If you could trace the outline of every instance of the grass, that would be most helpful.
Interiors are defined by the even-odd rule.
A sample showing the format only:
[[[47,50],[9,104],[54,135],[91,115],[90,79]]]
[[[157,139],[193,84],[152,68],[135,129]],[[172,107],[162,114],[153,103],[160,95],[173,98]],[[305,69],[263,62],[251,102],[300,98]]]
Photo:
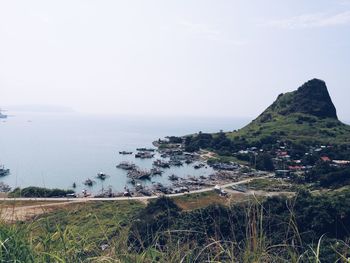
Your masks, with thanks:
[[[294,192],[299,190],[299,187],[293,184],[287,182],[281,179],[273,178],[259,178],[251,181],[250,182],[243,185],[247,188],[255,190],[260,190],[273,192],[286,191]]]
[[[230,206],[237,203],[241,203],[247,201],[256,199],[252,195],[236,192],[238,193],[229,193],[227,197],[220,196],[219,194],[214,191],[209,191],[211,192],[207,192],[195,194],[191,194],[173,198],[174,202],[184,211],[189,211],[197,209],[201,209],[209,206],[210,205],[217,205]],[[230,187],[224,190],[232,190]]]
[[[210,162],[208,163],[212,162],[229,163],[231,162],[236,163],[247,166],[248,164],[249,166],[249,162],[248,162],[241,160],[240,160],[234,156],[227,156],[219,155],[221,156],[217,156],[214,158],[210,158],[206,161]]]
[[[45,229],[41,228],[43,222],[51,228],[59,225],[62,229],[68,226],[75,228],[78,232],[83,233],[88,240],[92,240],[105,237],[110,237],[112,233],[116,232],[120,226],[126,225],[130,217],[145,206],[139,202],[129,201],[123,201],[119,202],[111,201],[103,201],[95,202],[77,203],[55,211],[46,216],[43,216],[37,220],[32,224],[33,230],[38,231],[39,235]],[[96,231],[97,226],[100,228]]]
[[[246,238],[243,243],[237,243],[233,240],[229,241],[223,241],[219,239],[208,239],[206,245],[200,248],[194,247],[192,242],[172,243],[165,247],[160,246],[162,240],[161,236],[167,235],[171,237],[172,233],[159,232],[159,237],[154,239],[154,243],[149,247],[139,252],[132,251],[127,243],[130,226],[138,212],[146,206],[142,203],[133,201],[114,201],[75,203],[68,205],[48,214],[41,216],[34,221],[24,222],[9,225],[0,223],[0,262],[112,262],[198,262],[296,262],[318,262],[323,246],[323,240],[311,247],[301,253],[296,247],[286,244],[270,244],[263,230],[264,218],[264,209],[260,204],[260,200],[242,194],[234,195],[230,198],[220,197],[216,192],[207,192],[173,198],[175,203],[185,211],[195,211],[204,209],[210,205],[217,204],[229,207],[232,203],[246,201],[245,211],[248,222],[245,231]],[[277,180],[257,179],[254,183],[261,187],[270,184],[276,184]],[[342,262],[346,262],[346,252],[339,250],[340,257],[345,258]],[[179,229],[179,231],[191,231],[191,229]],[[290,224],[294,227],[292,220]]]
[[[16,207],[20,207],[31,206],[35,205],[35,206],[52,204],[63,203],[69,203],[66,201],[37,201],[33,200],[23,201],[14,201],[10,200],[12,201],[0,201],[0,210],[1,208]]]
[[[186,211],[203,208],[209,206],[207,205],[215,204],[228,205],[228,199],[224,197],[219,196],[218,194],[213,191],[209,191],[211,192],[207,192],[195,194],[190,194],[174,198],[175,203],[182,209]]]
[[[274,134],[283,139],[284,138],[298,143],[303,142],[320,142],[324,144],[345,144],[350,142],[350,126],[344,124],[337,120],[327,118],[325,119],[315,119],[315,122],[303,121],[299,122],[300,118],[311,118],[308,115],[297,113],[286,116],[284,116],[271,112],[272,119],[268,121],[264,122],[261,121],[261,117],[255,120],[245,127],[235,132],[228,133],[227,136],[232,139],[239,137],[243,137],[247,139],[248,142],[255,142]]]
[[[13,236],[19,236],[14,232],[20,229],[23,236],[20,240],[27,240],[25,245],[31,251],[30,255],[33,261],[27,258],[22,262],[78,262],[93,261],[98,258],[109,257],[115,253],[114,249],[119,246],[120,241],[127,239],[121,237],[127,232],[130,220],[136,212],[145,206],[138,202],[127,201],[121,202],[112,202],[95,202],[77,203],[62,207],[48,214],[43,215],[31,222],[20,222],[9,227],[16,230],[12,233],[8,233],[9,238],[4,237],[0,241],[13,240]],[[7,229],[7,225],[2,224],[2,229]],[[5,253],[7,248],[5,245]],[[18,241],[14,240],[15,244]]]

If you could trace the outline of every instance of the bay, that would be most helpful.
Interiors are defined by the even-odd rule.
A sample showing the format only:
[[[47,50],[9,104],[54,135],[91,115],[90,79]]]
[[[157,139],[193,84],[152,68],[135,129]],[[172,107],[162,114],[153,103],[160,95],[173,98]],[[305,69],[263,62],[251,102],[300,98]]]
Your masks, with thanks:
[[[119,151],[129,151],[136,152],[136,148],[143,147],[152,147],[152,141],[171,135],[180,136],[200,131],[207,132],[230,131],[241,127],[248,123],[248,119],[228,118],[163,117],[150,117],[101,115],[91,115],[75,113],[29,113],[17,112],[7,119],[0,122],[0,163],[11,170],[11,174],[0,179],[0,180],[14,188],[32,186],[67,189],[72,188],[73,183],[77,183],[77,192],[87,187],[82,184],[88,178],[95,180],[96,184],[90,191],[97,193],[103,186],[95,177],[99,171],[110,175],[103,184],[104,187],[110,186],[115,191],[120,191],[129,183],[125,171],[116,168],[117,164],[123,161],[133,162],[143,169],[151,169],[153,160],[145,160],[135,159],[134,156],[119,155]],[[192,165],[183,165],[185,166],[168,168],[162,176],[153,177],[151,182],[145,183],[160,182],[167,185],[169,175],[174,174],[182,177],[191,176],[207,175],[213,172],[210,168],[195,170]]]

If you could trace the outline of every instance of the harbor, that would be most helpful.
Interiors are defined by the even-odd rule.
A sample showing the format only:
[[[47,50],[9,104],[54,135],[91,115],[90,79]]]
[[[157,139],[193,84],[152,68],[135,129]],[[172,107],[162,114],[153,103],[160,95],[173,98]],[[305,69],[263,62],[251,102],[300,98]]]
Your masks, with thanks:
[[[200,163],[200,156],[195,153],[187,153],[177,149],[162,149],[152,144],[153,141],[167,134],[171,134],[177,129],[179,134],[189,133],[198,129],[191,123],[186,123],[185,127],[182,121],[171,124],[162,120],[146,120],[152,128],[148,128],[144,123],[135,120],[127,121],[118,118],[82,117],[75,115],[54,115],[30,114],[26,115],[11,111],[11,116],[16,116],[7,119],[5,123],[1,121],[0,128],[4,140],[0,140],[2,152],[0,156],[0,163],[10,170],[10,174],[1,178],[2,182],[14,189],[18,187],[23,188],[31,186],[48,188],[73,189],[79,196],[84,190],[94,196],[102,194],[102,187],[107,196],[109,189],[114,194],[119,194],[123,192],[126,185],[133,193],[135,186],[139,183],[146,189],[153,188],[158,182],[166,188],[172,185],[170,178],[172,174],[180,178],[208,176],[215,171],[212,167],[197,169],[193,167]],[[151,172],[150,179],[141,180],[134,185],[126,173],[135,166],[144,171]],[[151,158],[134,158],[139,151],[146,152],[155,156]],[[97,176],[100,172],[108,175],[104,180],[100,180]],[[156,160],[162,161],[158,164],[166,168],[153,165]],[[120,163],[124,163],[124,169],[116,168]],[[91,184],[85,180],[95,181]],[[175,127],[184,127],[180,129]]]
[[[168,195],[197,191],[210,188],[216,189],[220,185],[224,185],[254,178],[263,177],[268,175],[266,172],[256,171],[242,165],[231,162],[221,163],[219,162],[209,163],[207,156],[212,156],[211,152],[198,152],[190,153],[184,151],[183,145],[167,143],[166,147],[164,147],[165,142],[163,140],[163,147],[159,147],[159,143],[155,142],[153,143],[156,148],[137,148],[135,156],[116,164],[117,169],[123,171],[127,178],[127,181],[122,191],[113,192],[112,188],[103,189],[95,195],[99,197],[137,197],[161,195]],[[152,166],[140,166],[135,163],[140,158],[149,163]],[[188,174],[178,173],[182,170],[186,170]],[[225,195],[225,192],[220,190],[220,195]],[[140,154],[147,157],[141,158]],[[236,191],[242,191],[239,187]],[[92,188],[93,184],[88,185]],[[88,190],[83,189],[84,193]],[[130,152],[128,151],[119,151],[122,152]]]

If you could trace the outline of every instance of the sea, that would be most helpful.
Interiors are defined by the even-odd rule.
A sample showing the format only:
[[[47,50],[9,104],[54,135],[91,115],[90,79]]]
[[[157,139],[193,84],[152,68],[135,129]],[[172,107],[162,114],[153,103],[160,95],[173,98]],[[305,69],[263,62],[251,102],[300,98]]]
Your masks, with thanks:
[[[120,155],[119,151],[129,151],[136,152],[136,148],[145,147],[153,147],[152,142],[166,136],[179,136],[196,133],[200,131],[205,132],[231,131],[242,127],[248,123],[249,119],[229,118],[164,117],[117,116],[111,115],[92,115],[77,113],[46,113],[14,112],[6,119],[0,120],[0,163],[10,170],[10,175],[0,178],[1,181],[13,188],[33,186],[50,188],[71,189],[74,182],[77,186],[76,193],[88,188],[83,184],[87,178],[96,182],[88,191],[96,194],[103,189],[111,188],[113,192],[122,191],[129,183],[126,172],[115,167],[119,162],[126,161],[133,162],[142,169],[150,169],[154,160],[144,159],[146,160],[135,159],[134,155]],[[210,167],[198,169],[193,169],[193,164],[165,169],[163,175],[154,177],[149,181],[145,181],[144,184],[153,184],[159,182],[165,185],[169,184],[168,176],[174,174],[181,177],[207,175],[213,172]],[[96,177],[99,172],[107,173],[108,177],[104,182],[99,181]]]

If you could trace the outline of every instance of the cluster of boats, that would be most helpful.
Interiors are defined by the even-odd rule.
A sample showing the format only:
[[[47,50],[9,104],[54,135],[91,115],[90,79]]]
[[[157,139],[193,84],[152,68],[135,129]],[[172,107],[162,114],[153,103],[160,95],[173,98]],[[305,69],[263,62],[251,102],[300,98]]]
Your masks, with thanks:
[[[135,180],[139,180],[150,179],[150,178],[152,174],[150,171],[138,169],[136,169],[128,171],[127,176],[130,178]]]
[[[185,164],[183,163],[189,164],[197,160],[199,158],[191,154],[185,154],[182,150],[176,149],[166,149],[164,150],[160,150],[160,154],[161,158],[153,161],[153,168],[149,170],[141,169],[133,163],[125,161],[119,163],[116,167],[127,171],[127,175],[131,180],[131,184],[136,185],[138,180],[142,180],[149,179],[153,176],[158,175],[162,175],[163,171],[162,169],[170,168],[172,166],[181,166]],[[137,148],[137,153],[135,154],[135,158],[150,159],[155,157],[155,149],[151,148]],[[195,169],[200,169],[206,165],[203,163],[197,162],[194,166]],[[173,174],[169,176],[169,181],[175,181],[179,180],[179,177]],[[120,151],[119,154],[126,155],[132,154],[132,151]]]
[[[91,187],[96,183],[96,181],[89,178],[87,179],[82,183],[86,186]],[[98,179],[102,181],[103,181],[108,177],[110,176],[102,172],[99,172],[96,177]],[[73,187],[74,188],[76,188],[76,184],[74,182]]]
[[[203,162],[198,162],[198,158],[192,154],[187,154],[177,149],[167,149],[164,151],[160,151],[161,156],[162,157],[153,161],[153,167],[150,169],[142,169],[132,162],[124,161],[116,165],[117,168],[125,170],[130,183],[134,186],[138,193],[145,195],[150,194],[150,190],[148,190],[140,184],[142,180],[150,180],[152,176],[162,175],[164,171],[163,169],[169,168],[172,166],[181,166],[185,164],[189,164],[195,162],[194,168],[199,169],[205,166]],[[150,159],[155,157],[155,149],[151,148],[137,148],[134,157],[144,159]],[[186,191],[186,180],[174,174],[171,174],[168,179],[177,185],[177,192]],[[86,186],[91,187],[96,183],[96,179],[103,181],[109,176],[106,174],[101,172],[96,175],[95,180],[89,178],[82,183]],[[165,193],[168,192],[173,192],[173,189],[164,186],[158,183],[154,184],[153,185],[153,191]],[[119,154],[124,155],[132,155],[133,151],[119,151]],[[126,189],[124,195],[126,196],[130,195],[130,190]],[[179,188],[184,187],[184,190]]]
[[[218,171],[207,176],[203,175],[197,177],[195,176],[181,177],[175,174],[168,175],[168,178],[171,184],[167,186],[154,182],[147,184],[141,183],[145,180],[150,180],[152,176],[162,175],[165,169],[174,166],[179,166],[185,163],[190,163],[194,162],[193,167],[195,169],[207,168],[207,164],[194,156],[186,156],[183,152],[182,156],[178,153],[174,154],[167,152],[166,157],[153,160],[153,167],[150,169],[142,169],[135,164],[131,162],[124,161],[115,166],[118,168],[125,170],[129,179],[129,183],[134,187],[130,189],[125,187],[124,192],[117,193],[115,194],[110,191],[108,192],[102,192],[102,196],[149,196],[159,194],[168,194],[181,193],[189,191],[201,189],[204,187],[214,186],[226,182],[231,182],[237,180],[239,175],[239,165],[231,163],[227,164],[223,163],[215,163],[210,166]],[[139,148],[145,155],[155,155],[151,149]],[[103,173],[98,173],[96,178],[102,181],[106,179],[109,176]],[[96,182],[88,178],[84,183],[84,184],[89,187],[93,186]],[[221,195],[225,196],[227,192],[217,187],[216,191]],[[132,154],[132,152],[124,152],[124,151],[119,154]],[[237,188],[237,191],[244,191],[244,189]]]
[[[139,167],[132,163],[128,162],[122,162],[115,167],[128,171],[127,174],[128,177],[134,180],[139,180],[150,179],[151,176],[157,175],[161,175],[163,172],[163,171],[156,167],[153,168],[149,170],[141,170]]]
[[[145,159],[149,159],[153,158],[155,154],[152,153],[156,150],[152,148],[137,148],[137,153],[135,154],[135,158]],[[119,154],[124,155],[131,155],[134,153],[131,151],[119,151]]]
[[[158,167],[165,168],[170,168],[172,166],[183,166],[183,164],[182,160],[175,157],[171,157],[169,161],[166,161],[158,159],[153,162],[153,165]],[[189,164],[188,162],[187,164]]]

